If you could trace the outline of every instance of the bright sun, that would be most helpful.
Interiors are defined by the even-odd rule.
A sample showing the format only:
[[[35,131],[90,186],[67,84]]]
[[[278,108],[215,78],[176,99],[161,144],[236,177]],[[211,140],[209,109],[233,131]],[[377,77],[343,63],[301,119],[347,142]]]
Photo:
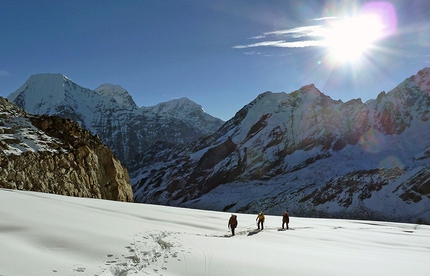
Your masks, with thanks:
[[[339,62],[343,62],[347,61],[352,62],[360,58],[366,51],[370,50],[377,39],[381,38],[383,26],[378,16],[374,15],[363,15],[358,17],[341,20],[334,23],[331,28],[327,30],[325,37],[325,44],[329,49],[331,56],[335,58]]]

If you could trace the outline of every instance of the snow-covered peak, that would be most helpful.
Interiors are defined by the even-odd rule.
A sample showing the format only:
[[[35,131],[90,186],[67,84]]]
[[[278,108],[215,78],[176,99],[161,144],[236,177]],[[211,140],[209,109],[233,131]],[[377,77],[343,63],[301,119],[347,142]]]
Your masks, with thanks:
[[[425,92],[430,93],[430,68],[428,67],[421,69],[416,75],[415,74],[412,78],[412,79],[420,89],[420,90]]]
[[[205,113],[201,105],[199,105],[185,97],[171,100],[169,101],[160,103],[152,107],[148,107],[148,109],[157,114],[162,115],[168,114],[172,116],[179,117],[183,117],[188,115],[191,113],[196,111],[201,113]]]
[[[249,123],[254,123],[258,121],[260,117],[266,114],[273,114],[285,111],[285,108],[294,107],[298,106],[297,102],[300,102],[300,106],[304,106],[304,111],[318,99],[330,99],[321,92],[312,84],[306,85],[292,93],[288,94],[284,92],[274,92],[268,91],[261,94],[253,101],[238,112],[233,120],[242,120],[246,117],[245,121]]]
[[[250,113],[257,113],[262,114],[271,113],[279,109],[279,106],[283,100],[287,97],[287,94],[283,92],[276,93],[267,91],[261,94],[250,104],[251,108],[250,109]],[[252,114],[248,114],[248,116],[250,115]]]
[[[34,114],[49,114],[51,115],[61,113],[68,117],[72,116],[75,121],[79,118],[74,118],[70,112],[74,109],[82,109],[80,113],[86,113],[86,116],[92,117],[92,110],[101,101],[109,101],[109,97],[101,95],[94,91],[80,86],[62,74],[38,74],[32,76],[17,90],[6,98],[28,112]],[[95,97],[100,98],[95,100]],[[107,100],[99,99],[106,98]],[[83,109],[87,109],[85,112]]]
[[[59,74],[43,73],[45,74],[37,74],[33,75],[19,88],[13,93],[6,98],[10,101],[13,101],[21,95],[21,93],[25,91],[25,98],[26,110],[31,110],[35,109],[37,104],[46,99],[46,101],[55,102],[60,102],[64,100],[65,96],[64,91],[64,83],[69,80],[65,75]]]
[[[96,92],[102,95],[104,95],[112,98],[117,102],[121,104],[129,105],[136,108],[138,107],[127,90],[126,90],[121,86],[120,85],[108,84],[107,83],[101,85],[95,89]]]
[[[302,86],[298,91],[299,94],[301,94],[303,99],[307,99],[312,101],[318,98],[328,98],[330,97],[325,95],[317,88],[316,88],[314,84],[310,84],[308,85]]]
[[[315,86],[314,84],[308,84],[310,85],[305,85],[300,88],[300,91],[304,92],[308,92],[317,93],[315,92],[321,93]]]
[[[214,131],[220,127],[223,123],[223,121],[210,115],[203,110],[202,106],[196,103],[185,97],[179,99],[175,99],[165,102],[163,102],[151,107],[142,107],[142,110],[155,114],[158,116],[169,118],[169,117],[178,119],[181,121],[200,129],[208,129],[209,125],[211,131]]]

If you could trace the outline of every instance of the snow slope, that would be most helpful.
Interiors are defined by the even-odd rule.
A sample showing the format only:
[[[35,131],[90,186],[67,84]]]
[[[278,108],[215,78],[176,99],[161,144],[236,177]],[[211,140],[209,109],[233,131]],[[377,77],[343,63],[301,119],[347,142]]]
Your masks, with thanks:
[[[281,223],[281,216],[267,216],[265,230],[256,234],[251,234],[255,226],[255,214],[238,214],[239,225],[235,237],[230,237],[226,224],[231,213],[196,210],[143,204],[135,204],[85,198],[77,198],[40,193],[0,189],[0,276],[22,275],[97,275],[101,276],[138,275],[330,275],[428,275],[430,250],[430,226],[386,222],[299,218],[292,216],[289,231],[277,231]]]

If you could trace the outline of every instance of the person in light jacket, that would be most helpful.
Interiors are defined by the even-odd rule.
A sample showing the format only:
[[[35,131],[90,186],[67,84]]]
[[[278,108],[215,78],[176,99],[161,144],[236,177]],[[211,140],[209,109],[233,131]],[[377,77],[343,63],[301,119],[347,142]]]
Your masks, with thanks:
[[[237,217],[236,215],[232,214],[229,220],[228,224],[228,228],[231,229],[232,235],[233,236],[235,236],[235,228],[236,228],[238,224]]]

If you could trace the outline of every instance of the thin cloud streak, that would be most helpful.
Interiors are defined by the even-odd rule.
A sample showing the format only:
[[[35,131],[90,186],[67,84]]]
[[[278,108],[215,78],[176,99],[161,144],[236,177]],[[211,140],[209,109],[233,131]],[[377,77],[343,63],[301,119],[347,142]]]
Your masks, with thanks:
[[[248,39],[261,40],[268,40],[260,42],[242,45],[236,45],[231,48],[237,49],[241,49],[259,47],[273,47],[292,48],[315,47],[320,47],[325,46],[326,43],[322,40],[318,40],[317,38],[323,38],[327,33],[327,28],[323,25],[312,25],[308,26],[303,26],[284,30],[280,30],[276,31],[266,32],[261,35],[253,36]],[[322,18],[311,19],[314,21],[332,20],[336,17],[326,17]],[[271,38],[282,38],[277,40],[269,39]],[[299,39],[299,41],[288,41],[291,40],[296,40]]]
[[[318,37],[322,36],[325,32],[325,30],[322,25],[315,25],[311,26],[307,26],[299,27],[291,29],[275,31],[264,33],[264,36],[269,36],[273,35],[278,36],[291,36],[295,38],[298,37]]]
[[[257,47],[267,47],[271,46],[272,47],[293,48],[313,47],[320,46],[324,46],[327,44],[323,41],[319,40],[311,40],[297,41],[289,42],[282,40],[278,41],[268,41],[251,44],[245,45],[239,45],[232,47],[236,49],[241,49]]]
[[[311,21],[320,21],[331,20],[335,20],[339,18],[337,17],[331,16],[333,17],[324,17],[311,19]]]
[[[294,38],[307,37],[320,37],[324,35],[325,31],[326,31],[322,25],[314,25],[312,26],[307,26],[299,27],[291,29],[274,31],[270,32],[267,32],[262,35],[255,36],[248,38],[251,39],[263,39],[270,36],[285,36]]]

